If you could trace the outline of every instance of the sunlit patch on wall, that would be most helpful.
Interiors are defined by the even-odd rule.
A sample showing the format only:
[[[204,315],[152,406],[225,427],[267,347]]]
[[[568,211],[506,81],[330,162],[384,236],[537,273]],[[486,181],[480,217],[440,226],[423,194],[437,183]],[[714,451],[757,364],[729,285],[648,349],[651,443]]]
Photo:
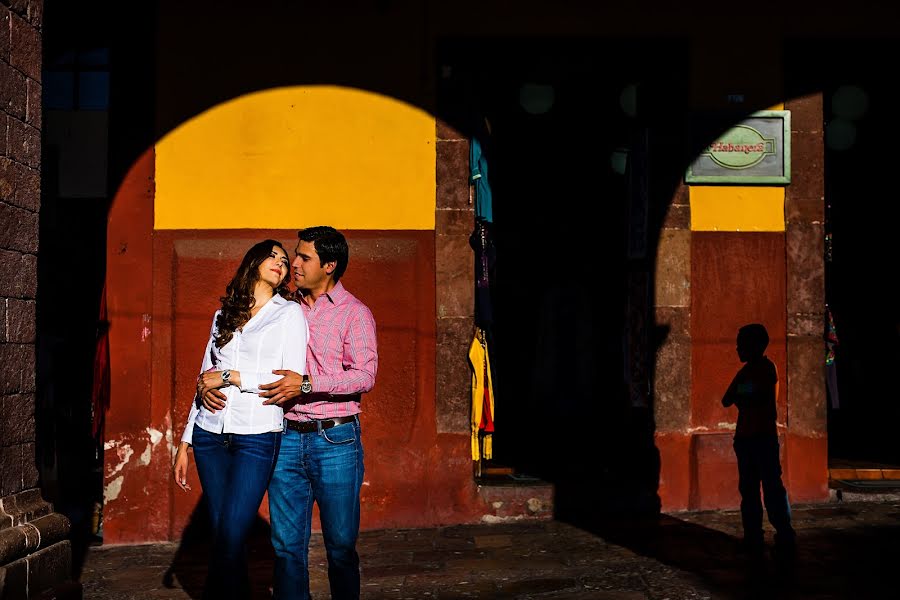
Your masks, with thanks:
[[[332,86],[300,86],[272,89],[243,96],[217,106],[191,119],[160,140],[156,146],[156,188],[154,222],[156,229],[291,229],[325,223],[344,229],[425,230],[434,229],[435,193],[435,120],[425,111],[388,97],[360,90]]]

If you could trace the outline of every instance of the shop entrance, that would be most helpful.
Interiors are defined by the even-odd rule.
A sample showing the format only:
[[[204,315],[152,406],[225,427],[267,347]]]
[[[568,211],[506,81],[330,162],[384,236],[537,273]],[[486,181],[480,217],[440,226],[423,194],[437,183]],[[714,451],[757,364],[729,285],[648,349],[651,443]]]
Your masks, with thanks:
[[[896,227],[900,213],[900,204],[894,200],[896,162],[894,144],[900,133],[900,124],[896,117],[897,96],[878,65],[888,64],[887,57],[895,53],[894,44],[872,40],[822,51],[820,69],[824,104],[825,150],[825,193],[826,225],[825,252],[826,300],[832,316],[836,340],[832,364],[827,365],[829,458],[833,488],[850,485],[850,489],[900,488],[900,450],[894,430],[900,416],[900,400],[891,379],[900,364],[900,314],[892,267],[899,256]]]
[[[684,121],[686,49],[677,43],[663,43],[533,39],[529,40],[461,41],[444,45],[441,64],[443,114],[469,128],[465,134],[479,138],[487,156],[493,196],[493,236],[496,252],[492,283],[492,361],[495,380],[496,414],[492,459],[485,470],[523,481],[538,477],[555,485],[557,515],[584,514],[579,503],[589,501],[593,506],[657,508],[658,457],[654,446],[648,358],[652,334],[634,340],[628,316],[638,312],[647,317],[659,224],[681,175],[680,128]],[[599,488],[609,494],[585,493]],[[666,160],[647,160],[656,153]]]

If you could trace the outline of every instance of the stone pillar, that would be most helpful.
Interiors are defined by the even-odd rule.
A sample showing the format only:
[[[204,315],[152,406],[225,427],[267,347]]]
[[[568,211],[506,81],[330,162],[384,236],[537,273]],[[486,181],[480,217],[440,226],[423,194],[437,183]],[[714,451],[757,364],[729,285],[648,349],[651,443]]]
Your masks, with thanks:
[[[474,226],[474,207],[469,198],[469,140],[445,123],[438,121],[436,127],[437,144],[436,153],[436,208],[435,231],[437,325],[436,372],[436,417],[438,433],[469,433],[469,426],[471,377],[468,362],[468,352],[474,333],[474,287],[473,252],[469,244],[469,238]]]
[[[0,128],[4,134],[0,136],[0,598],[81,598],[81,586],[71,581],[71,547],[67,537],[70,526],[68,520],[43,500],[39,486],[35,446],[35,354],[37,273],[40,194],[41,122],[41,73],[43,0],[2,0],[0,7]]]
[[[692,364],[692,343],[690,331],[691,285],[691,250],[690,207],[687,186],[682,184],[677,188],[661,228],[655,266],[653,307],[656,329],[661,327],[659,345],[656,349],[653,373],[653,405],[656,430],[656,444],[661,456],[665,458],[660,465],[659,496],[665,510],[682,510],[688,508],[690,489],[690,443]]]
[[[820,92],[788,101],[784,107],[791,111],[792,145],[792,180],[785,197],[787,282],[787,374],[788,408],[785,476],[794,502],[820,502],[828,497],[827,418],[824,362],[825,292],[824,269],[824,160],[823,100]]]

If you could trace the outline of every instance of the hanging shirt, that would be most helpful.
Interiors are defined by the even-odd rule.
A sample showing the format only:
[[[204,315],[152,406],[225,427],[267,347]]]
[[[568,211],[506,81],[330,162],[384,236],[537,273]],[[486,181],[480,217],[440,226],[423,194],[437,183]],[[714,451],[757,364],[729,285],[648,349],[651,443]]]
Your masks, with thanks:
[[[490,367],[489,354],[483,331],[478,329],[470,347],[469,358],[472,374],[471,444],[473,460],[488,459],[492,458],[492,440],[494,409],[494,398]],[[479,438],[482,431],[484,432],[482,449]]]
[[[830,307],[826,306],[826,315],[827,319],[825,335],[826,345],[826,351],[825,364],[829,366],[834,364],[836,352],[836,349],[839,344],[835,322]]]
[[[489,222],[493,222],[492,211],[492,193],[488,178],[488,165],[487,160],[483,153],[481,144],[477,138],[472,138],[470,145],[470,183],[475,186],[475,213],[476,217],[481,217]]]

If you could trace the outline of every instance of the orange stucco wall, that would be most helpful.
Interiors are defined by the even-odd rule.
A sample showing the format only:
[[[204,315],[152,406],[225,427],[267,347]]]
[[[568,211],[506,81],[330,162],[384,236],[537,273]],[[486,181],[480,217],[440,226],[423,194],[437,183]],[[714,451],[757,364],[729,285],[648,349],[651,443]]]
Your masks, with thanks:
[[[226,283],[249,245],[270,236],[293,248],[298,228],[323,222],[337,226],[347,235],[351,248],[350,266],[342,281],[373,310],[378,328],[380,366],[375,389],[363,397],[363,441],[366,452],[366,475],[362,492],[362,528],[413,527],[474,522],[498,510],[474,483],[468,433],[438,433],[436,415],[435,123],[433,118],[397,102],[365,93],[332,88],[286,89],[252,95],[207,112],[163,138],[136,163],[116,194],[109,217],[107,291],[111,331],[111,404],[106,423],[104,543],[121,543],[179,539],[200,504],[201,488],[192,470],[193,489],[187,494],[175,487],[169,470],[181,436],[211,318]],[[319,160],[316,172],[297,177],[296,166]],[[284,134],[286,122],[302,133],[300,142]],[[327,148],[333,159],[324,161],[316,154]],[[526,500],[510,498],[504,510]],[[259,517],[269,517],[265,501]]]
[[[721,397],[741,364],[736,354],[736,333],[742,325],[757,322],[766,325],[771,340],[766,352],[778,370],[777,421],[785,483],[792,501],[820,501],[827,497],[827,443],[824,431],[806,431],[791,423],[790,414],[807,411],[801,394],[791,395],[791,385],[802,385],[802,381],[791,375],[788,357],[788,260],[784,188],[771,186],[697,186],[689,186],[691,231],[689,261],[690,294],[689,311],[691,392],[688,418],[684,428],[655,436],[661,459],[659,495],[665,510],[736,508],[740,503],[737,465],[731,444],[738,411],[721,407]]]
[[[269,236],[291,245],[296,230],[152,230],[153,152],[148,152],[133,170],[117,196],[111,215],[108,282],[112,356],[112,400],[107,422],[105,542],[114,543],[177,539],[198,505],[200,486],[185,494],[175,488],[169,475],[173,448],[181,435],[200,356],[220,291],[250,242]],[[381,361],[376,388],[363,399],[367,470],[362,495],[363,528],[408,527],[477,521],[487,510],[473,480],[467,434],[438,434],[435,421],[435,279],[433,231],[348,231],[352,261],[343,281],[372,308],[377,321]]]

